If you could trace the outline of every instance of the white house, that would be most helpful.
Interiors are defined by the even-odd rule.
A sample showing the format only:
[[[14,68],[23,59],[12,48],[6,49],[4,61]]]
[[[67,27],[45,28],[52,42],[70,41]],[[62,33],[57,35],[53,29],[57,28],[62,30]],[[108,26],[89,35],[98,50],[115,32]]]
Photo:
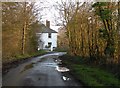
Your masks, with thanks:
[[[45,25],[41,25],[43,26],[38,30],[40,31],[36,33],[38,37],[38,50],[43,49],[53,51],[57,46],[57,32],[56,31],[51,29],[50,26],[50,21],[46,21],[46,27]]]

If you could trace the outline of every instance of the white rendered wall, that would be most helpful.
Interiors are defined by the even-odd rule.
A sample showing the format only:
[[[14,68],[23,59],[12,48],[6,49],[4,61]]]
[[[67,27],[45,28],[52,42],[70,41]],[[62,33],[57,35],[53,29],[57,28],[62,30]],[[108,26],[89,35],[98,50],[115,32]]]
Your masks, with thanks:
[[[46,49],[45,46],[48,46],[48,42],[51,42],[52,43],[51,48],[51,52],[53,49],[53,47],[57,47],[57,33],[51,33],[51,38],[48,38],[48,33],[42,33],[40,37],[40,38],[43,43],[43,49]]]

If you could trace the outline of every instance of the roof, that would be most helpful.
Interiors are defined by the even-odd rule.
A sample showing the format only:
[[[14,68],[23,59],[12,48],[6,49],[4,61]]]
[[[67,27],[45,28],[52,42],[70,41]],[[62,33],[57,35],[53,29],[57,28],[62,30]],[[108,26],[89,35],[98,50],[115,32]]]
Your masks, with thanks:
[[[43,24],[42,24],[40,28],[37,28],[37,32],[40,33],[58,33],[56,31],[52,29],[47,27]]]

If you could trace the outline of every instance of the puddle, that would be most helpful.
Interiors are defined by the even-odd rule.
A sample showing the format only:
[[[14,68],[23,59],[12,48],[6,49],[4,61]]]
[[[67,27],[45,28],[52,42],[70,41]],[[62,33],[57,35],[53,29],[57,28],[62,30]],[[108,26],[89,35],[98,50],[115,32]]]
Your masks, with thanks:
[[[32,66],[36,63],[32,62],[34,63],[31,63],[25,66],[23,70],[20,72],[23,72],[34,67]]]
[[[40,65],[45,66],[52,67],[56,67],[58,65],[55,63],[43,63]]]
[[[48,54],[46,55],[51,55],[60,56],[66,54],[66,52],[57,52],[55,53]]]
[[[37,61],[37,63],[42,62],[42,60],[38,60],[40,61]]]
[[[38,62],[33,62],[30,64],[36,64]]]
[[[38,80],[41,80],[41,78],[38,78]]]
[[[23,82],[23,85],[26,86],[34,86],[34,80],[30,77],[26,77]]]
[[[69,68],[63,67],[56,66],[56,70],[59,72],[67,72],[71,70],[67,69]]]
[[[55,59],[55,62],[60,66],[56,66],[56,70],[59,72],[66,72],[71,71],[67,68],[62,66],[62,60],[59,59]]]
[[[62,79],[65,81],[69,81],[71,79],[68,77],[62,76]]]
[[[58,59],[57,59],[54,61],[58,64],[62,64],[62,60]]]

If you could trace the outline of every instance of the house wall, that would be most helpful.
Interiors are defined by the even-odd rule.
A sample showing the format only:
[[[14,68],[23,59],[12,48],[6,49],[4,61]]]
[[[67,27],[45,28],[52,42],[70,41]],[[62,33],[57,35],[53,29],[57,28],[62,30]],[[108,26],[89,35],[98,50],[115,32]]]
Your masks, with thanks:
[[[53,47],[57,47],[57,33],[51,33],[51,38],[48,38],[48,33],[42,33],[39,39],[43,42],[43,49],[46,49],[45,46],[48,46],[48,42],[51,42],[52,44],[50,50],[53,51]]]

